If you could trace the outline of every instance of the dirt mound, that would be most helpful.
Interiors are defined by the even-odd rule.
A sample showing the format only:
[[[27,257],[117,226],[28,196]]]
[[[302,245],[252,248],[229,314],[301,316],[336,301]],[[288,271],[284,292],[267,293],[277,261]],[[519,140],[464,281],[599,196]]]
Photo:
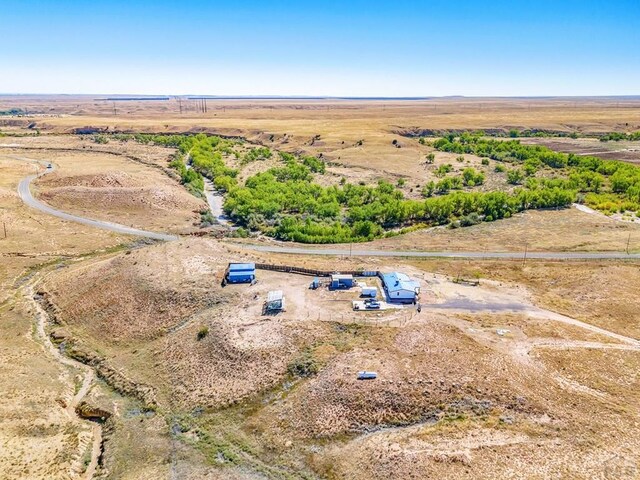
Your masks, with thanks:
[[[198,210],[203,206],[201,201],[185,192],[169,187],[162,188],[150,187],[126,188],[101,187],[93,188],[77,186],[78,187],[56,187],[41,193],[40,197],[45,201],[53,205],[99,205],[103,208],[110,209],[117,208],[150,208],[168,211],[179,209]]]
[[[277,423],[269,426],[275,431],[281,430],[281,438],[288,438],[291,434],[304,438],[329,438],[347,434],[360,433],[384,427],[434,422],[451,417],[476,417],[498,412],[508,412],[512,415],[543,411],[543,404],[530,389],[536,378],[522,378],[522,366],[511,359],[499,356],[468,338],[460,336],[457,328],[436,324],[400,331],[392,341],[383,346],[378,339],[334,358],[320,373],[288,395],[284,401],[267,408],[257,421],[269,423],[269,419],[280,419]],[[372,381],[357,381],[356,376],[358,370],[375,370],[379,378]],[[312,410],[304,405],[314,405]]]
[[[100,174],[92,175],[62,176],[57,173],[48,175],[39,180],[37,184],[50,187],[91,187],[95,188],[106,187],[116,188],[135,187],[143,186],[143,183],[130,174],[120,171],[112,171]]]
[[[200,311],[224,301],[210,274],[194,271],[187,276],[182,275],[186,269],[185,256],[175,251],[168,253],[169,245],[160,245],[156,247],[134,251],[127,255],[121,255],[96,264],[66,272],[55,277],[47,285],[51,300],[59,310],[59,319],[64,323],[80,328],[95,338],[99,338],[106,342],[126,342],[131,340],[154,338]],[[215,268],[222,270],[227,266],[211,252],[210,259]],[[206,273],[215,273],[214,269]]]
[[[169,372],[172,379],[176,396],[184,403],[188,405],[225,406],[277,385],[287,373],[288,365],[299,349],[298,345],[310,341],[304,338],[313,336],[301,326],[283,325],[276,320],[268,319],[261,325],[242,327],[233,321],[234,315],[233,310],[229,308],[214,312],[204,314],[210,318],[214,316],[215,320],[208,324],[208,334],[201,340],[197,340],[197,334],[203,323],[198,322],[170,337],[164,355]],[[244,333],[249,329],[256,329],[259,336],[269,340],[257,344],[245,338]]]

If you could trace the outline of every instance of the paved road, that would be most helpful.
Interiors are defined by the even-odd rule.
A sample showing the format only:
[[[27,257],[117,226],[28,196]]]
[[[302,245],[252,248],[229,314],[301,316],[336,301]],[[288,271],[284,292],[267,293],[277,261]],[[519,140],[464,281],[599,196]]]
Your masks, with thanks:
[[[520,252],[443,252],[421,251],[377,250],[354,250],[328,247],[314,248],[237,244],[245,248],[262,252],[308,255],[360,256],[393,257],[445,258],[498,259],[524,259],[524,253]],[[631,254],[612,252],[527,252],[526,259],[569,260],[630,259],[640,259],[640,254]]]
[[[429,258],[484,259],[524,259],[524,252],[469,252],[378,250],[366,250],[329,247],[311,248],[280,245],[257,245],[242,243],[237,243],[238,247],[261,252],[294,254],[301,255],[361,256],[370,257],[406,257]],[[145,231],[114,223],[86,218],[66,213],[55,209],[39,201],[32,196],[30,189],[30,183],[36,178],[54,170],[55,166],[46,170],[42,174],[28,176],[20,181],[18,191],[23,201],[28,205],[43,212],[63,219],[120,233],[167,241],[178,240],[177,236],[168,234]],[[640,254],[628,254],[620,252],[527,252],[526,259],[563,260],[593,260],[616,259],[640,259]],[[47,166],[46,162],[39,161],[21,157],[10,157],[17,159],[41,164]]]
[[[18,186],[18,193],[25,204],[44,213],[60,218],[64,220],[71,221],[123,234],[139,236],[153,239],[167,241],[178,240],[177,236],[169,234],[146,231],[123,225],[105,221],[91,219],[71,214],[61,211],[41,202],[32,196],[30,185],[33,180],[39,177],[55,170],[55,166],[52,163],[52,168],[47,168],[43,173],[31,175],[21,180]],[[43,162],[20,157],[11,157],[19,160],[28,161],[46,166],[48,166],[47,162]]]

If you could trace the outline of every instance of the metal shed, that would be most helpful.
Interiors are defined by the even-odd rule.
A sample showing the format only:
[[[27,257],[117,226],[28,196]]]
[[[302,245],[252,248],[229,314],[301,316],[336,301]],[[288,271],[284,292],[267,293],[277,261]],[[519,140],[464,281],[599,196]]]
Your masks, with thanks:
[[[227,272],[226,278],[229,283],[252,283],[255,279],[255,263],[230,263]]]
[[[331,289],[345,289],[352,288],[354,284],[354,280],[353,275],[347,274],[332,274],[331,277],[331,281],[330,285]]]
[[[285,310],[285,301],[284,296],[282,291],[278,290],[279,291],[269,291],[268,293],[266,302],[264,304],[263,309],[265,313],[270,312],[276,312]]]
[[[363,286],[361,292],[361,296],[363,297],[376,298],[378,290],[377,287],[373,286]]]

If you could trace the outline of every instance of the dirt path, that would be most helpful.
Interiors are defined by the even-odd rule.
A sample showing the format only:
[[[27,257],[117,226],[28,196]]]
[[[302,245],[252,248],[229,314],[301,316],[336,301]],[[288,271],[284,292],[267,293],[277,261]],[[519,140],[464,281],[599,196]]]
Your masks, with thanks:
[[[39,164],[45,166],[45,170],[39,173],[28,176],[24,178],[19,182],[18,191],[20,197],[24,203],[33,208],[50,215],[66,220],[111,231],[118,233],[145,237],[160,240],[167,241],[178,240],[177,236],[168,234],[146,231],[123,225],[105,221],[91,219],[67,213],[56,209],[36,199],[32,194],[30,188],[31,182],[39,177],[55,171],[55,165],[46,162],[23,157],[9,156],[9,158]],[[50,169],[47,165],[51,165]]]
[[[95,375],[92,368],[68,357],[64,356],[52,342],[46,333],[45,328],[48,319],[48,315],[34,297],[34,287],[38,280],[36,280],[23,287],[22,293],[34,308],[36,317],[36,335],[47,352],[52,356],[60,363],[68,367],[84,372],[84,377],[81,386],[78,391],[68,403],[65,410],[71,418],[77,418],[84,422],[85,420],[76,413],[76,408],[88,393],[93,385]],[[82,477],[86,480],[92,480],[96,471],[101,453],[102,443],[102,426],[94,422],[90,422],[92,426],[93,442],[92,441],[91,459]]]
[[[204,184],[204,191],[206,200],[209,206],[210,211],[219,224],[226,226],[231,226],[231,223],[224,213],[223,207],[224,197],[220,192],[216,190],[212,181],[208,178],[203,176]],[[184,162],[187,169],[192,169],[191,163],[190,150],[185,156],[185,160]]]

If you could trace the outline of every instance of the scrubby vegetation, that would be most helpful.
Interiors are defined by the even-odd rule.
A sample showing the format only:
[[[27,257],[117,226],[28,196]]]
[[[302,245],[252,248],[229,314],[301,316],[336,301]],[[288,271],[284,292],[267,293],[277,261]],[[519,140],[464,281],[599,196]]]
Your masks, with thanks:
[[[0,116],[8,116],[23,115],[27,112],[19,108],[11,108],[13,109],[4,110],[0,110]]]
[[[604,142],[611,141],[620,141],[624,140],[631,141],[640,141],[640,131],[635,132],[628,133],[620,132],[612,132],[604,135],[600,137],[600,141]]]
[[[510,164],[514,167],[507,171],[507,182],[516,185],[523,184],[529,191],[537,191],[541,189],[557,189],[567,192],[579,192],[583,194],[585,203],[594,208],[608,213],[640,210],[640,167],[622,162],[606,160],[591,156],[584,156],[555,152],[544,146],[524,145],[517,140],[504,141],[484,138],[479,134],[464,133],[457,137],[450,135],[433,142],[433,146],[438,150],[460,154],[473,154],[495,160],[504,164]],[[545,176],[536,177],[539,170],[545,170]]]
[[[629,141],[640,141],[640,131],[626,133],[622,132],[594,133],[590,134],[574,131],[570,132],[553,130],[529,129],[524,129],[520,130],[514,128],[509,130],[496,129],[476,130],[472,134],[478,136],[504,138],[571,138],[575,139],[580,138],[598,138],[601,142],[626,140]],[[425,145],[430,143],[429,137],[433,138],[442,137],[456,137],[466,132],[453,130],[439,130],[428,136],[422,136],[418,139],[420,144]]]
[[[322,186],[316,180],[326,172],[325,162],[320,158],[277,151],[280,164],[249,177],[243,184],[238,182],[238,170],[229,167],[224,159],[233,156],[242,164],[272,158],[274,153],[266,147],[255,147],[242,154],[235,148],[238,142],[214,136],[169,136],[135,135],[134,140],[177,147],[180,152],[171,164],[180,173],[183,183],[194,193],[203,191],[203,177],[210,178],[218,189],[227,193],[224,205],[225,212],[244,231],[258,231],[278,239],[309,243],[334,243],[366,241],[432,225],[466,226],[509,217],[515,213],[530,209],[566,207],[579,198],[593,207],[607,212],[640,210],[640,168],[620,162],[608,161],[593,157],[559,153],[542,146],[523,145],[517,140],[488,139],[481,133],[464,133],[458,135],[450,134],[431,143],[437,150],[454,153],[461,157],[471,154],[496,161],[495,172],[506,172],[506,182],[514,186],[510,191],[467,191],[485,183],[485,174],[471,167],[464,168],[459,175],[449,175],[454,169],[451,164],[440,165],[434,172],[441,180],[429,182],[422,187],[423,200],[407,199],[398,185],[382,180],[374,185],[356,184],[340,181],[338,185]],[[188,169],[183,161],[190,157],[192,168]]]

